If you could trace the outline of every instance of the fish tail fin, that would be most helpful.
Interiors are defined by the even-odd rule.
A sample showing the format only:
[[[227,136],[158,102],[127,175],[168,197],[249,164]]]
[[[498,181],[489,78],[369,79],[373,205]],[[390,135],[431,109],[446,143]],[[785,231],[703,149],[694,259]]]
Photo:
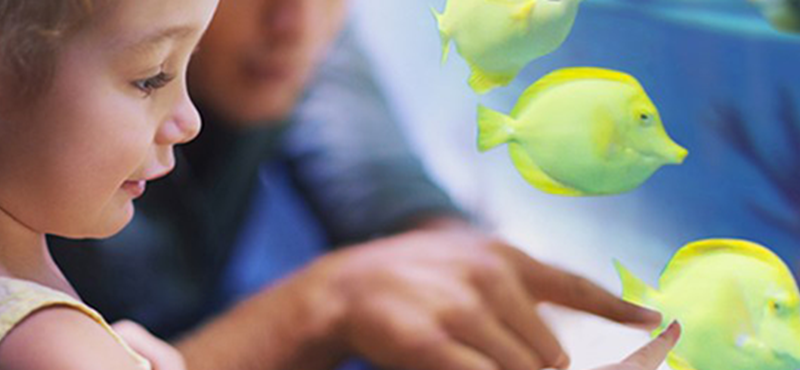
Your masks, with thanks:
[[[478,140],[478,148],[482,153],[504,143],[511,141],[513,134],[513,127],[512,129],[513,118],[483,106],[479,104],[478,111],[478,125],[479,129]]]
[[[623,291],[623,300],[624,300],[637,305],[644,306],[648,304],[655,295],[656,291],[639,278],[635,276],[632,272],[622,265],[619,261],[615,259],[614,262],[615,267],[622,283]]]
[[[487,73],[474,65],[470,64],[471,73],[468,84],[477,94],[484,94],[497,87],[509,85],[514,78],[516,74],[507,75]]]
[[[439,32],[442,48],[441,64],[444,65],[448,58],[449,54],[451,37],[444,29],[442,20],[444,16],[433,7],[431,7],[431,11],[436,21]]]

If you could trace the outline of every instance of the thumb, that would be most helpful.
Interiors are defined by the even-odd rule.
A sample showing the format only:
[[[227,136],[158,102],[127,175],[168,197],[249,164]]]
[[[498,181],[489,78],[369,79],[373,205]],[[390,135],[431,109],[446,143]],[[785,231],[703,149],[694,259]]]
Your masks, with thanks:
[[[654,370],[658,368],[660,364],[664,361],[669,352],[676,344],[681,334],[681,325],[675,320],[668,328],[657,337],[646,345],[635,352],[625,359],[621,364],[629,365],[636,369],[647,370]]]

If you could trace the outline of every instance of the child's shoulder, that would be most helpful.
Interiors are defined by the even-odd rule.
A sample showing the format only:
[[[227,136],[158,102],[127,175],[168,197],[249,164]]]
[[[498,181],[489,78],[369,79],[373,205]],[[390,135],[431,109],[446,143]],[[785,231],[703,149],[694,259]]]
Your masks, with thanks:
[[[65,294],[36,284],[14,279],[0,278],[0,370],[76,369],[87,370],[101,369],[138,370],[147,369],[141,364],[137,365],[137,359],[110,329],[100,315],[80,302]]]

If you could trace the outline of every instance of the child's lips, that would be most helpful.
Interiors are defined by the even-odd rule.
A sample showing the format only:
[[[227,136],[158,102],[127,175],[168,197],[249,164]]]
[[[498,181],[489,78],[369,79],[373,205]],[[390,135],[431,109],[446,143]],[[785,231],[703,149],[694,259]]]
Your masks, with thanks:
[[[122,189],[127,192],[135,199],[141,197],[144,193],[146,189],[146,180],[139,180],[137,181],[127,181],[122,184]]]
[[[144,193],[146,189],[147,182],[152,181],[165,176],[172,171],[173,167],[169,167],[169,168],[157,174],[147,177],[143,179],[125,181],[121,187],[125,191],[129,193],[134,199],[141,197]]]

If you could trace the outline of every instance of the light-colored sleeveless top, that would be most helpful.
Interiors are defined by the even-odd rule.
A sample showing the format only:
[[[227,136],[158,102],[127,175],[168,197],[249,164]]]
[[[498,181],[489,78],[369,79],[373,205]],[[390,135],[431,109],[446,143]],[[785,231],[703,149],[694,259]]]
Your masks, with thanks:
[[[0,341],[17,325],[30,315],[40,309],[55,306],[63,306],[74,309],[86,315],[105,329],[131,356],[142,370],[152,370],[151,364],[145,359],[130,348],[124,340],[117,334],[113,330],[100,314],[83,303],[64,293],[38,284],[22,280],[0,277]]]

